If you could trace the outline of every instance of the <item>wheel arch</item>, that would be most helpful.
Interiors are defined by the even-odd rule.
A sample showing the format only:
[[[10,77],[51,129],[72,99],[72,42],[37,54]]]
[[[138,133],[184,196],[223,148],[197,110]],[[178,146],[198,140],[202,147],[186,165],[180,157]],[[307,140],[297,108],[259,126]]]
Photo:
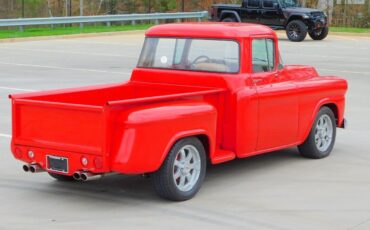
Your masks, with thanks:
[[[334,116],[336,120],[336,126],[339,127],[342,119],[340,116],[339,109],[337,108],[339,108],[338,104],[334,101],[329,99],[324,99],[320,101],[315,108],[311,117],[310,122],[308,127],[305,131],[303,137],[304,138],[300,141],[303,142],[307,138],[314,123],[317,115],[321,108],[326,106],[327,107],[334,113]]]
[[[226,18],[229,17],[235,18],[238,21],[236,22],[241,22],[241,18],[240,17],[237,13],[237,12],[229,10],[224,10],[223,12],[222,10],[220,17],[220,21],[221,21]]]
[[[339,119],[338,106],[334,103],[326,103],[328,104],[323,104],[320,108],[320,109],[325,106],[332,110],[333,113],[335,117],[336,121],[336,125],[339,126]]]
[[[211,139],[210,134],[205,130],[191,130],[189,131],[181,132],[175,135],[171,140],[165,149],[164,153],[162,155],[161,161],[161,165],[162,165],[172,147],[179,141],[186,138],[194,137],[198,139],[202,144],[204,148],[206,155],[207,161],[209,161],[212,154],[214,150],[213,151],[211,147],[213,143],[212,137]]]
[[[286,27],[291,21],[295,20],[299,20],[306,24],[307,26],[307,24],[301,15],[291,15],[287,21],[285,25]]]

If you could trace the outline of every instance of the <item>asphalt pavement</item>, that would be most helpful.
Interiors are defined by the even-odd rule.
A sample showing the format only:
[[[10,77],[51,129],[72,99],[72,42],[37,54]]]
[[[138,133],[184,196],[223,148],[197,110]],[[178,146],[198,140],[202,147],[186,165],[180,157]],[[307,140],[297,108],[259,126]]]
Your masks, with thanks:
[[[51,89],[56,89],[125,81],[129,79],[131,71],[136,64],[144,38],[143,32],[137,32],[106,36],[0,43],[0,229],[158,229],[357,229],[370,229],[370,41],[370,37],[329,35],[328,39],[321,41],[306,40],[300,43],[292,43],[281,35],[280,48],[285,64],[305,64],[315,66],[321,75],[342,76],[349,81],[349,89],[345,116],[349,122],[349,130],[338,130],[336,144],[331,156],[321,160],[311,160],[300,157],[296,148],[288,149],[250,158],[238,160],[209,168],[202,189],[194,199],[179,203],[170,202],[159,199],[151,188],[149,179],[140,176],[108,175],[101,180],[84,183],[59,183],[45,173],[29,174],[22,172],[21,163],[13,159],[10,150],[11,116],[9,94]]]

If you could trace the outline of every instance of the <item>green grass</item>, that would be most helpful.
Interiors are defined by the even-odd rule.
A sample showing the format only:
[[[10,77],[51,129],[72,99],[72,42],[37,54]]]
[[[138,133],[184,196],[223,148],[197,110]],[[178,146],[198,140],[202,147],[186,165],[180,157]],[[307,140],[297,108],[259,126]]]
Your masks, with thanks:
[[[80,34],[88,33],[109,32],[125,31],[136,30],[145,30],[152,26],[151,24],[145,24],[141,25],[135,25],[109,26],[111,27],[105,26],[84,26],[82,29],[77,26],[71,27],[60,27],[60,26],[53,28],[47,27],[49,28],[29,28],[25,27],[24,32],[20,32],[19,29],[7,30],[2,30],[0,27],[0,39],[28,37],[47,36],[61,35]]]
[[[89,33],[110,32],[124,31],[137,30],[145,30],[152,26],[152,24],[144,24],[142,25],[125,25],[119,26],[113,25],[109,27],[105,26],[84,26],[82,29],[77,26],[71,27],[65,27],[57,26],[53,28],[48,27],[38,28],[31,28],[25,27],[24,32],[20,32],[18,28],[11,30],[0,30],[0,39],[13,38],[29,37],[46,36],[60,35],[81,34]],[[330,27],[330,32],[338,32],[361,33],[370,33],[370,28],[362,28],[340,27]]]
[[[370,28],[360,28],[344,27],[330,27],[330,31],[333,32],[340,32],[357,33],[370,33]]]

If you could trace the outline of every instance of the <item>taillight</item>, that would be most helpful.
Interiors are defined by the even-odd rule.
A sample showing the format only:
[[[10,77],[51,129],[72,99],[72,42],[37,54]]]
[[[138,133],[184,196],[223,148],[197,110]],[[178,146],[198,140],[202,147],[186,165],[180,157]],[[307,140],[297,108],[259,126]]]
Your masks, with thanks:
[[[82,158],[81,156],[81,164],[86,167],[88,164],[89,163],[88,158],[83,156]]]
[[[28,153],[27,153],[29,158],[32,159],[36,156],[35,155],[33,151],[31,150],[29,150]]]
[[[209,12],[211,17],[214,18],[212,17],[217,17],[217,7],[212,7]]]

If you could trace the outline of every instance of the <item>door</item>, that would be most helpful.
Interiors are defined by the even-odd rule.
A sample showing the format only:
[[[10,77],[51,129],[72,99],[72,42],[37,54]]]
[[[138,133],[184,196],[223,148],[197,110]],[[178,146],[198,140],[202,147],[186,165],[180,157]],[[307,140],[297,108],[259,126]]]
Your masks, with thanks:
[[[290,145],[296,142],[298,131],[298,95],[296,85],[291,81],[281,76],[277,67],[278,63],[276,55],[274,41],[271,39],[254,39],[252,42],[252,58],[253,72],[251,76],[257,91],[258,99],[258,134],[256,151],[261,151]]]
[[[248,1],[244,1],[240,12],[242,22],[255,23],[259,23],[260,19],[260,0],[246,0]]]
[[[279,5],[278,0],[262,0],[262,5],[261,12],[260,21],[262,24],[274,27],[275,26],[282,26],[284,22],[284,16],[282,11],[279,7]]]

